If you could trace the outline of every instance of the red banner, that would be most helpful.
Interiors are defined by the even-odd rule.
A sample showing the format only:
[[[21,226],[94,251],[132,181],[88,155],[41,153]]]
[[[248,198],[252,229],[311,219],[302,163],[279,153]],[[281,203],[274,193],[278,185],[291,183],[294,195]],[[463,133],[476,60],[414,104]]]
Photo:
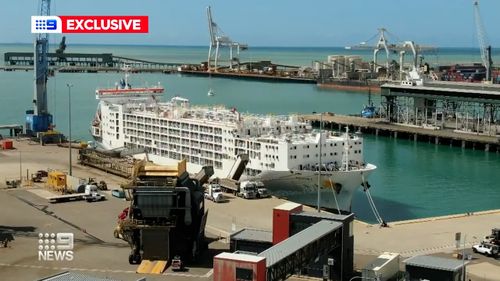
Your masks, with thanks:
[[[62,33],[148,33],[149,24],[148,21],[148,16],[60,16],[62,23]]]

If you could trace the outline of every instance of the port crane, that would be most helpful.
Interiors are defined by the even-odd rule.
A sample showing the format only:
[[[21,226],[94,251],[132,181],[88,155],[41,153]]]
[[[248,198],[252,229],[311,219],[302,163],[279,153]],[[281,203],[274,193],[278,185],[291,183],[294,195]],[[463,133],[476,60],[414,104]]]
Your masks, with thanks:
[[[479,6],[479,1],[475,0],[473,4],[474,8],[474,18],[479,45],[481,53],[481,58],[486,70],[486,76],[485,80],[489,82],[492,80],[492,74],[491,76],[492,66],[491,49],[491,45],[489,45],[487,35],[480,15]]]
[[[49,73],[48,64],[48,57],[49,37],[48,33],[39,33],[36,38],[34,44],[34,85],[33,110],[26,110],[26,131],[27,135],[38,136],[52,129],[52,115],[48,112],[47,91],[47,82]],[[39,16],[50,16],[50,8],[51,0],[41,0],[40,12]]]
[[[207,9],[208,27],[209,25],[210,42],[208,54],[208,59],[207,63],[208,71],[212,71],[212,61],[214,66],[213,70],[217,73],[220,51],[221,47],[229,47],[229,67],[232,71],[233,67],[233,61],[239,61],[237,57],[233,57],[233,49],[236,48],[237,55],[239,55],[240,51],[248,49],[248,45],[241,43],[232,41],[231,38],[224,34],[218,26],[213,20],[210,6],[208,6]],[[215,53],[213,49],[213,48],[215,48]]]
[[[351,46],[346,47],[346,49],[353,50],[369,50],[373,49],[373,72],[378,72],[377,66],[381,66],[378,63],[378,54],[381,50],[385,51],[386,59],[385,68],[389,69],[390,60],[390,56],[391,52],[398,53],[399,51],[400,59],[400,69],[402,66],[402,56],[409,50],[411,50],[413,57],[413,66],[411,67],[416,67],[419,53],[425,51],[431,51],[436,49],[430,46],[423,46],[415,44],[413,41],[405,41],[401,43],[391,43],[388,39],[387,35],[398,38],[395,36],[390,34],[390,33],[387,29],[382,27],[383,28],[379,28],[377,34],[376,34],[366,41],[364,41],[357,45]],[[378,37],[378,39],[375,45],[369,45],[366,43]]]

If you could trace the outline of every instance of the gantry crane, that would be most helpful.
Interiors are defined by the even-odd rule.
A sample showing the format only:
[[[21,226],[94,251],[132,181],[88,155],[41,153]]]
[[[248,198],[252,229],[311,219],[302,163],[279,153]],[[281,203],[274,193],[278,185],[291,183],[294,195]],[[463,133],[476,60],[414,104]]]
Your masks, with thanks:
[[[47,82],[49,73],[48,64],[48,33],[39,33],[35,39],[34,48],[34,83],[33,110],[28,110],[26,113],[26,133],[29,135],[36,136],[40,133],[43,133],[51,130],[52,124],[52,115],[48,112],[47,91]],[[41,0],[40,12],[39,16],[50,16],[50,0]]]
[[[223,34],[223,33],[216,23],[212,20],[211,7],[208,5],[207,9],[208,27],[209,25],[210,42],[208,56],[208,72],[212,71],[212,60],[214,65],[213,70],[217,72],[219,57],[220,53],[219,52],[221,47],[229,47],[229,67],[232,71],[233,67],[233,61],[239,59],[233,57],[233,48],[236,48],[238,56],[240,51],[248,49],[248,45],[232,41],[231,38]],[[215,53],[213,52],[213,48],[215,48]]]
[[[479,9],[479,1],[475,0],[473,4],[474,8],[474,17],[478,39],[480,51],[481,51],[481,58],[486,70],[486,76],[485,81],[491,81],[492,77],[491,73],[492,69],[491,46],[489,45],[487,35],[482,22]]]
[[[345,49],[360,50],[368,50],[373,49],[373,59],[374,67],[373,72],[377,72],[378,62],[378,53],[382,50],[384,50],[386,55],[386,60],[385,67],[389,70],[389,59],[391,52],[399,52],[401,62],[401,58],[409,48],[413,54],[414,67],[416,66],[418,53],[425,51],[435,50],[435,48],[430,46],[425,46],[417,45],[411,41],[405,41],[401,43],[390,43],[387,38],[387,34],[391,34],[383,27],[378,29],[378,33],[371,37],[369,40],[360,43],[360,44],[348,47]],[[367,44],[368,41],[370,41],[378,36],[377,43],[373,46]],[[395,37],[393,34],[391,37]]]

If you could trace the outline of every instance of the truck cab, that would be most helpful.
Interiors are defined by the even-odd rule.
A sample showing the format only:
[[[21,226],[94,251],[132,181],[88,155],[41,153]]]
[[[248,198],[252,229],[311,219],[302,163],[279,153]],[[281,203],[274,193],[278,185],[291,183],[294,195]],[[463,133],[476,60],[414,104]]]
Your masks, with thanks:
[[[271,196],[267,189],[261,181],[257,181],[255,182],[256,188],[256,197],[259,198],[266,198],[271,197]]]
[[[87,184],[85,187],[85,193],[82,198],[88,202],[93,202],[100,201],[105,199],[104,195],[101,195],[98,191],[98,187],[95,185],[91,184]]]
[[[225,199],[224,198],[221,187],[219,184],[209,184],[204,195],[206,199],[212,200],[214,202],[218,203],[223,201]]]
[[[257,194],[257,188],[255,182],[249,181],[244,181],[240,183],[239,193],[238,191],[237,196],[247,199],[252,199],[256,198]]]

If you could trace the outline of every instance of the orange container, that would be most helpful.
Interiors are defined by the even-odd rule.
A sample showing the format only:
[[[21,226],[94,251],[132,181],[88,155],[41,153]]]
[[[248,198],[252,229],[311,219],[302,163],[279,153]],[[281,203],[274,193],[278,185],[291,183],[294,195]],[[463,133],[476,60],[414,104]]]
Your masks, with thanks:
[[[13,149],[13,141],[11,140],[3,140],[2,143],[2,148],[5,150],[9,149]]]

